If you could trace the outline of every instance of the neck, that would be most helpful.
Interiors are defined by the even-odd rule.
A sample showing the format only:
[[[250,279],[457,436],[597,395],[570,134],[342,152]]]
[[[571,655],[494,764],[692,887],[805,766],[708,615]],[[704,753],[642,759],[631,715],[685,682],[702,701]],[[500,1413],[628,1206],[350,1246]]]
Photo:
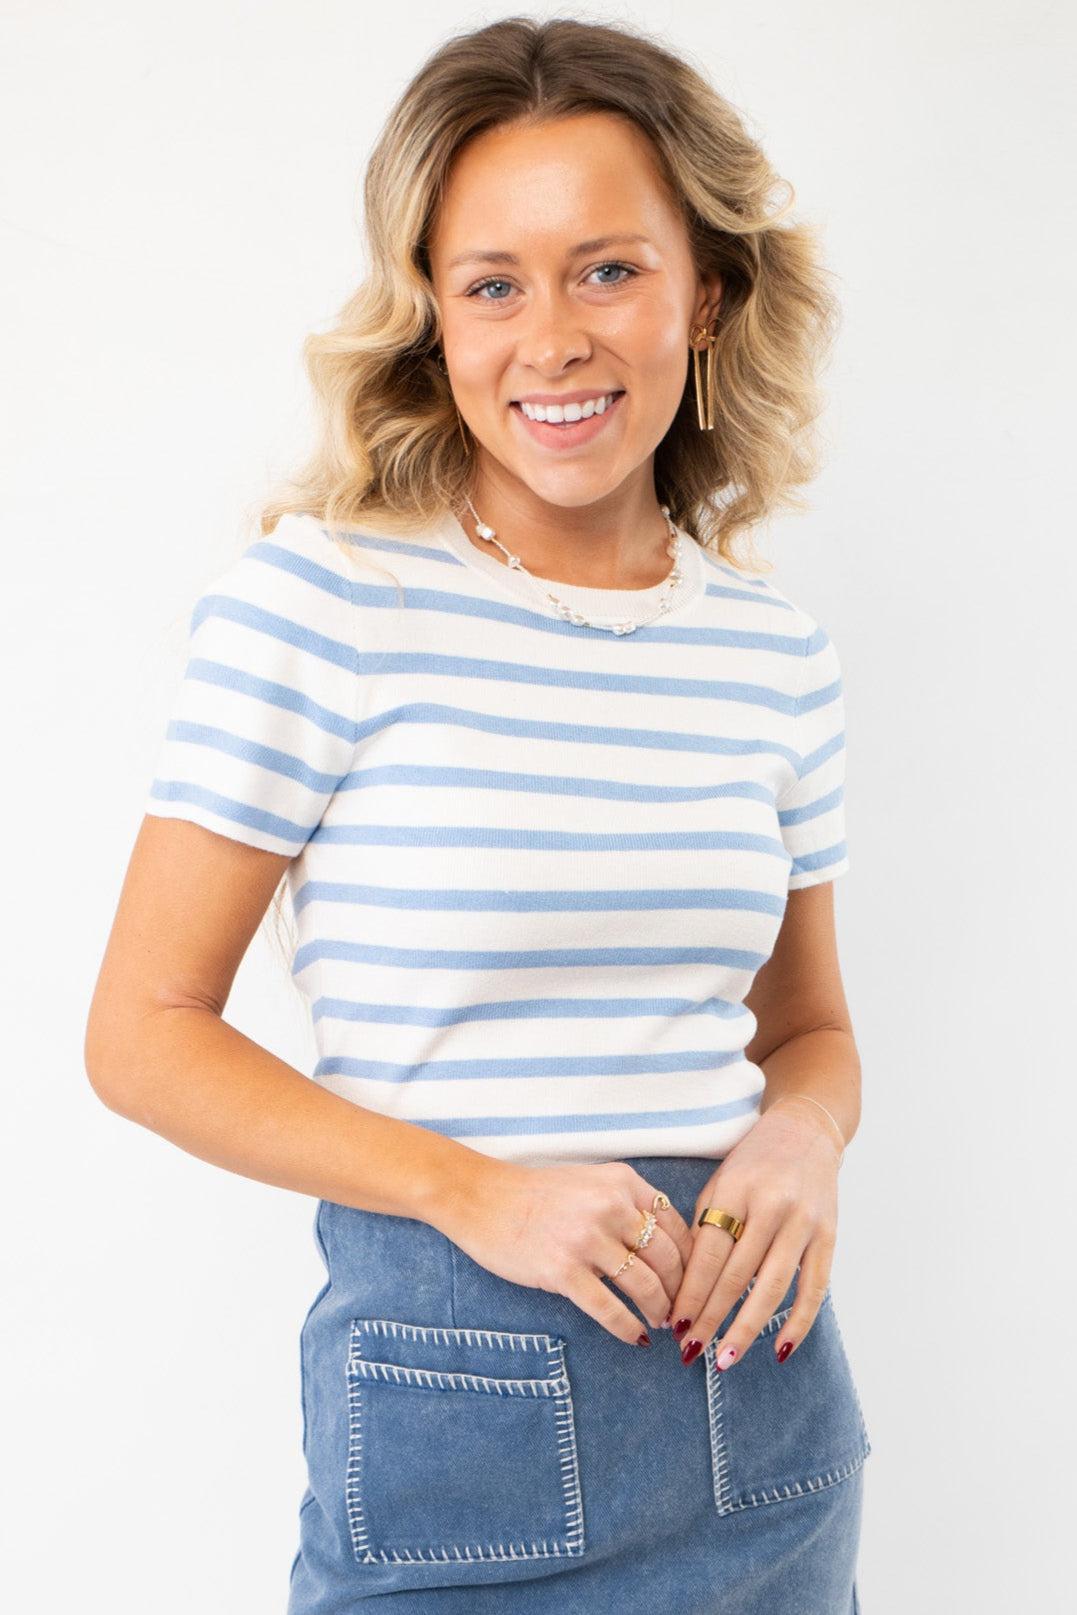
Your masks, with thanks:
[[[493,528],[500,543],[518,558],[530,574],[550,582],[588,588],[643,589],[662,583],[670,573],[669,526],[658,505],[653,501],[628,523],[596,520],[594,507],[579,509],[542,505],[539,510],[524,510],[518,501],[489,489],[468,494],[480,520]],[[475,516],[463,500],[455,511],[473,547],[508,566],[508,561],[497,543],[477,536]]]

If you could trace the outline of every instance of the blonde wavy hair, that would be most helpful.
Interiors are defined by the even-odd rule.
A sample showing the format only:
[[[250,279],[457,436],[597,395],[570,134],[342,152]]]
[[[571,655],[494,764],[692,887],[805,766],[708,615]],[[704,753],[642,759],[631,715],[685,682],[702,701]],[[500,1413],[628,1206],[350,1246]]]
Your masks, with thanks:
[[[628,118],[649,138],[670,194],[682,214],[697,269],[721,274],[723,285],[714,356],[714,431],[699,429],[691,372],[675,417],[654,455],[655,493],[684,532],[732,566],[764,572],[771,566],[751,549],[748,534],[780,507],[807,508],[798,490],[818,472],[819,374],[838,326],[839,308],[811,226],[787,221],[796,193],[777,173],[736,110],[689,61],[631,26],[511,16],[448,39],[424,62],[392,108],[369,160],[363,191],[369,271],[327,330],[307,335],[302,352],[319,419],[314,450],[304,465],[262,507],[256,521],[267,536],[285,513],[313,514],[332,531],[357,527],[406,538],[461,502],[471,479],[472,455],[462,440],[449,379],[436,367],[442,327],[426,247],[451,166],[468,141],[488,129],[597,111]],[[353,545],[343,546],[353,562],[375,565]]]
[[[818,471],[813,426],[822,410],[817,378],[837,327],[838,307],[810,225],[784,222],[795,199],[735,110],[688,61],[630,27],[512,16],[447,40],[421,66],[393,107],[370,157],[363,192],[369,271],[327,331],[308,334],[302,351],[319,418],[318,442],[308,462],[261,510],[261,532],[268,535],[284,513],[311,513],[329,526],[372,527],[402,537],[438,518],[468,490],[472,458],[461,441],[450,383],[435,364],[442,329],[429,268],[427,244],[451,165],[468,141],[490,128],[598,111],[627,117],[650,138],[700,271],[721,273],[723,291],[714,358],[715,429],[699,430],[691,377],[671,427],[655,452],[656,495],[684,530],[732,565],[769,569],[758,555],[741,560],[734,541],[781,507],[806,508],[796,490]]]

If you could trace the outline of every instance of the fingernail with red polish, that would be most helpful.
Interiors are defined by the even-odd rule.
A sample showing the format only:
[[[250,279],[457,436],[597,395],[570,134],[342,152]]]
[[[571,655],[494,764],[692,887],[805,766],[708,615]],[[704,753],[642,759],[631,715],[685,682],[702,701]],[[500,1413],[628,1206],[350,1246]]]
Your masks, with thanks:
[[[682,1361],[686,1366],[695,1360],[703,1348],[702,1342],[694,1338],[689,1340],[682,1353]]]
[[[691,1319],[687,1318],[681,1318],[673,1327],[673,1333],[679,1341],[691,1324]]]
[[[724,1349],[720,1356],[716,1357],[715,1364],[716,1370],[721,1371],[725,1370],[733,1361],[737,1355],[737,1348],[734,1346],[729,1346]]]
[[[793,1349],[793,1342],[787,1340],[778,1350],[776,1354],[779,1363],[783,1363]]]
[[[648,1334],[644,1331],[639,1336],[636,1342],[637,1346],[650,1346],[651,1342]]]

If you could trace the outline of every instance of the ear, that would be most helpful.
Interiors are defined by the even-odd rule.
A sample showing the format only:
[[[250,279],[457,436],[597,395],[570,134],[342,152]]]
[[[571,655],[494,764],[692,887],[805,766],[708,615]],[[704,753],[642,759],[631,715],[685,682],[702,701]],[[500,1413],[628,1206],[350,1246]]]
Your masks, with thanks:
[[[693,311],[693,323],[708,324],[718,314],[723,290],[722,276],[717,273],[711,272],[699,276],[696,302]]]

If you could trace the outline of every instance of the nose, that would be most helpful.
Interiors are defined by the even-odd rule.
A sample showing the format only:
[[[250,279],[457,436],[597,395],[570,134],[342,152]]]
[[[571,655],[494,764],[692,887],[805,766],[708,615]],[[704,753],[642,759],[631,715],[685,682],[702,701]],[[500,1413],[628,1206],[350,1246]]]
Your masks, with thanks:
[[[526,327],[519,330],[517,341],[517,357],[521,369],[546,377],[555,378],[574,362],[587,359],[593,350],[593,342],[580,323],[580,311],[565,302],[552,300],[542,306],[535,305],[527,321]]]

